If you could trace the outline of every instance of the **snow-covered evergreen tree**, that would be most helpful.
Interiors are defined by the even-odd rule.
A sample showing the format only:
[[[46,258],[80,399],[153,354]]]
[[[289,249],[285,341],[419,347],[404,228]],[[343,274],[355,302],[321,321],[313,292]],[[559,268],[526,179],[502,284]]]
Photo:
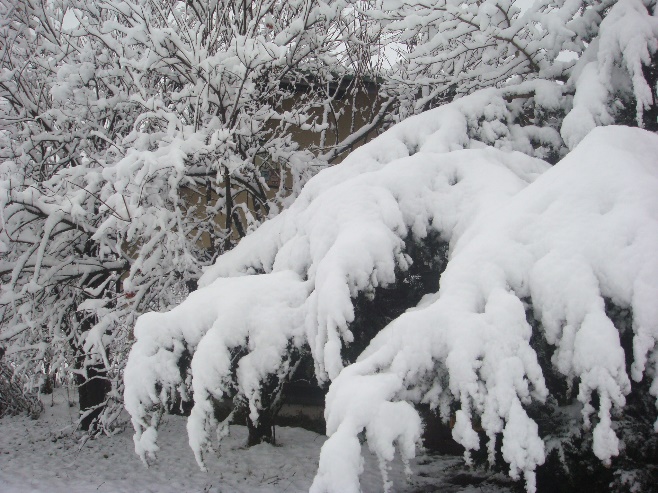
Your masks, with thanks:
[[[359,434],[365,431],[368,446],[380,459],[385,488],[387,465],[398,452],[403,461],[413,456],[423,426],[414,405],[428,405],[446,419],[455,418],[453,437],[466,448],[469,460],[479,449],[491,463],[505,464],[512,478],[524,477],[528,491],[536,490],[536,472],[548,459],[569,467],[589,453],[595,464],[609,465],[619,488],[627,481],[653,481],[641,467],[648,456],[624,450],[637,441],[633,428],[649,429],[656,417],[655,398],[657,264],[658,224],[656,200],[658,136],[640,129],[594,127],[622,123],[655,129],[656,83],[652,63],[658,50],[655,2],[624,0],[608,3],[537,3],[523,13],[500,1],[436,6],[421,15],[402,9],[386,28],[413,33],[413,21],[423,26],[414,39],[430,43],[409,57],[419,80],[407,94],[425,97],[416,109],[450,91],[468,96],[408,119],[350,155],[343,163],[312,178],[289,209],[260,227],[203,273],[200,290],[171,312],[146,314],[138,320],[126,374],[125,402],[134,423],[136,451],[145,460],[157,451],[156,436],[161,413],[181,395],[195,399],[188,425],[191,446],[201,467],[215,426],[220,439],[231,419],[217,424],[212,400],[233,396],[247,403],[252,425],[257,425],[272,393],[293,373],[302,353],[312,357],[318,382],[331,382],[325,413],[329,438],[323,448],[313,491],[358,491],[362,457]],[[360,298],[377,300],[382,288],[404,282],[414,262],[423,261],[420,251],[444,268],[438,291],[422,297],[377,334],[362,335]],[[625,408],[651,412],[654,419],[618,418]],[[566,49],[579,56],[569,63],[555,60]],[[369,15],[388,20],[393,7]],[[349,345],[365,343],[369,347],[355,353]],[[473,420],[480,421],[482,433],[475,432]],[[439,45],[456,50],[450,57]]]

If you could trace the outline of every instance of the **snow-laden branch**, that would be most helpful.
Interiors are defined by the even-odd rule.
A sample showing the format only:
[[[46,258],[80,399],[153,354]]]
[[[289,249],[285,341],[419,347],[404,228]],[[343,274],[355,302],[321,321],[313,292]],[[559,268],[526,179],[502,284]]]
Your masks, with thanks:
[[[644,114],[656,105],[655,87],[650,87],[651,82],[645,77],[644,71],[655,65],[658,55],[658,19],[655,14],[656,4],[652,4],[655,12],[650,12],[651,6],[640,0],[620,0],[614,4],[600,26],[597,40],[589,45],[572,72],[569,83],[575,90],[572,109],[565,117],[561,132],[566,144],[572,149],[596,126],[610,124],[619,119],[616,114],[626,104],[626,117],[629,122],[634,120],[638,126],[656,129],[657,121],[645,121]],[[654,110],[651,114],[656,118]]]

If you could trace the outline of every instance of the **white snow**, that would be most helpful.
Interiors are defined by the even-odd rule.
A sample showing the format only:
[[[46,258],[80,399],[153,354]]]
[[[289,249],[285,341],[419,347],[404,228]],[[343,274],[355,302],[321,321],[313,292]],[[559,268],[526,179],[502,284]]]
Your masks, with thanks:
[[[615,121],[609,110],[615,107],[612,100],[633,97],[636,103],[635,118],[639,126],[643,126],[643,112],[653,105],[652,91],[643,74],[643,66],[652,66],[651,55],[658,51],[658,19],[654,13],[650,13],[642,0],[620,0],[612,4],[609,13],[601,23],[598,37],[589,46],[575,67],[569,82],[575,87],[573,107],[565,118],[560,133],[571,150],[596,126],[610,124]]]
[[[46,408],[39,420],[34,421],[25,416],[0,418],[0,492],[5,493],[128,493],[143,492],[166,493],[299,493],[308,491],[315,473],[319,451],[326,438],[304,429],[280,427],[276,429],[277,445],[262,444],[251,448],[245,447],[247,430],[240,426],[232,426],[230,435],[225,437],[219,450],[220,460],[209,461],[207,473],[200,472],[192,454],[181,453],[186,447],[185,417],[165,415],[161,427],[162,450],[158,455],[158,461],[146,470],[134,456],[130,429],[111,436],[104,436],[81,443],[83,434],[72,430],[72,423],[77,417],[77,407],[69,407],[66,392],[58,387],[51,404],[51,396],[42,396]],[[486,482],[486,477],[479,473],[470,473],[459,465],[460,459],[454,456],[436,457],[421,455],[412,462],[414,475],[407,484],[402,467],[394,467],[389,474],[398,492],[412,492],[422,488],[454,488],[455,476],[470,474],[474,484],[459,490],[474,493],[481,491],[476,484],[485,479],[486,491],[503,492],[511,489]],[[374,493],[382,489],[377,460],[365,450],[365,456],[362,483],[363,493]],[[71,392],[70,397],[74,400],[78,397]]]
[[[269,373],[284,375],[288,370],[285,355],[289,344],[298,347],[308,344],[313,357],[318,381],[334,380],[343,368],[342,347],[354,339],[348,325],[355,319],[352,299],[359,293],[394,282],[396,268],[407,270],[410,260],[404,251],[405,238],[423,239],[432,228],[447,242],[459,236],[486,211],[495,209],[550,167],[542,161],[511,150],[515,141],[510,137],[508,151],[485,147],[469,135],[484,112],[486,123],[495,122],[507,112],[502,96],[496,91],[485,91],[403,122],[348,157],[342,164],[326,170],[310,181],[292,206],[243,240],[238,247],[220,257],[199,282],[202,288],[172,312],[142,316],[137,323],[134,343],[125,372],[125,402],[136,430],[135,440],[136,452],[146,461],[148,453],[157,451],[156,441],[160,407],[169,405],[172,394],[194,391],[195,406],[188,425],[191,447],[203,469],[203,453],[210,445],[209,434],[217,424],[212,416],[211,397],[221,398],[234,387],[249,401],[252,420],[256,421],[259,410],[259,385]],[[239,361],[236,379],[231,375],[231,349],[248,344],[250,353]],[[182,375],[176,364],[186,347],[193,354],[191,373]],[[507,140],[498,132],[499,142],[504,147]]]

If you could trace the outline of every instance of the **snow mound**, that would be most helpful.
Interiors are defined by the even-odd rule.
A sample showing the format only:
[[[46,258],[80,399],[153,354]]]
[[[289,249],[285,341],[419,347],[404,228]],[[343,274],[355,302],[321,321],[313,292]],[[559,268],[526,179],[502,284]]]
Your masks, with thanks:
[[[642,130],[623,127],[604,127],[593,130],[566,158],[465,233],[455,243],[437,295],[417,309],[403,314],[377,335],[356,363],[346,367],[330,386],[326,411],[328,440],[323,447],[318,472],[311,492],[349,491],[335,484],[348,484],[353,491],[358,491],[359,462],[351,459],[349,468],[343,466],[346,456],[359,457],[360,448],[355,436],[362,431],[378,438],[370,444],[385,463],[393,457],[390,448],[397,443],[403,460],[408,458],[408,444],[418,438],[419,427],[405,401],[428,403],[447,419],[452,405],[458,404],[452,436],[469,450],[479,450],[480,439],[472,423],[477,415],[486,436],[491,461],[502,434],[502,455],[513,477],[524,476],[529,492],[535,489],[534,469],[545,461],[545,449],[536,424],[526,413],[527,404],[544,401],[548,395],[545,378],[531,343],[532,330],[525,311],[531,307],[540,323],[541,337],[555,349],[551,364],[567,382],[577,384],[585,429],[591,427],[594,413],[593,452],[605,463],[619,453],[619,442],[612,424],[613,411],[622,409],[631,388],[619,331],[605,313],[605,299],[631,310],[633,335],[631,377],[638,382],[647,374],[653,378],[650,394],[657,396],[658,279],[658,136]],[[593,394],[598,395],[598,409],[594,408]]]
[[[194,405],[188,426],[191,446],[201,467],[203,452],[210,447],[209,432],[217,425],[212,410],[212,398],[239,395],[249,403],[250,418],[256,423],[262,407],[260,389],[269,374],[283,380],[292,370],[288,355],[292,348],[310,350],[319,382],[335,379],[344,367],[342,349],[354,339],[349,325],[354,319],[353,299],[360,293],[396,282],[396,275],[407,270],[412,260],[405,251],[405,242],[422,240],[433,230],[445,241],[455,245],[460,235],[489,211],[499,207],[549,167],[545,162],[511,150],[517,145],[531,145],[516,134],[503,137],[504,124],[494,136],[487,137],[486,126],[506,117],[508,110],[501,92],[485,91],[408,120],[351,154],[342,164],[324,171],[309,182],[291,207],[241,241],[236,248],[220,257],[201,279],[199,290],[171,312],[141,316],[134,331],[136,339],[125,370],[125,404],[133,419],[136,451],[144,461],[157,451],[157,428],[162,411],[176,401],[176,397],[194,392]],[[498,141],[505,151],[483,146],[488,138]],[[390,414],[412,412],[402,405],[391,406]],[[391,448],[385,445],[378,453],[387,459]],[[408,441],[408,455],[413,453],[412,441]]]

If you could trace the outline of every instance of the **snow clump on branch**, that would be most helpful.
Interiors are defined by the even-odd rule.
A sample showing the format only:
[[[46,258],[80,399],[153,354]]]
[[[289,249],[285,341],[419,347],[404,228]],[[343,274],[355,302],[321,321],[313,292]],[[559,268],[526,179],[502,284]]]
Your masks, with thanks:
[[[658,51],[658,18],[649,12],[656,9],[656,4],[639,0],[620,0],[612,5],[609,13],[600,24],[598,36],[587,48],[572,70],[568,84],[574,88],[573,107],[566,116],[561,127],[561,134],[569,148],[573,148],[596,126],[609,125],[620,120],[614,113],[631,101],[635,103],[634,119],[637,126],[644,127],[644,113],[654,106],[652,90],[643,71],[655,64]],[[656,126],[656,121],[646,123]]]

